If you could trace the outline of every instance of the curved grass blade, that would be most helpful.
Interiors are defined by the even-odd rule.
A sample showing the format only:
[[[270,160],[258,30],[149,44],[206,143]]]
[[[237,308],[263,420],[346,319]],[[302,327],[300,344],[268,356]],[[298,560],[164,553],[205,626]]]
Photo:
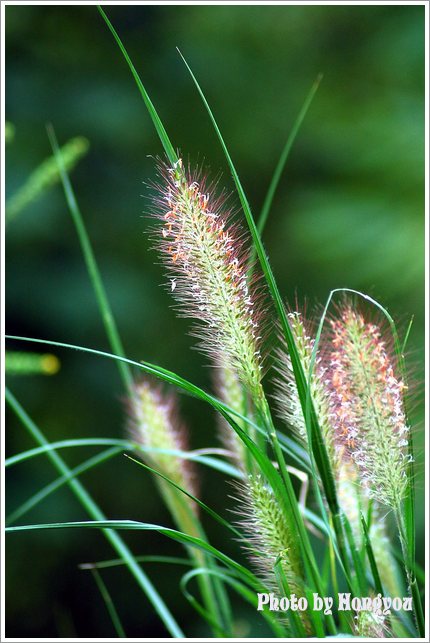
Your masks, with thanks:
[[[178,159],[177,155],[171,143],[166,131],[142,82],[119,36],[101,6],[97,4],[97,8],[103,19],[111,32],[123,55],[128,65],[143,99],[165,151],[171,165],[173,165]]]
[[[131,520],[111,520],[101,519],[90,521],[76,521],[57,523],[48,523],[8,527],[4,530],[9,533],[16,532],[46,529],[77,528],[83,528],[107,530],[132,530],[155,531],[177,542],[188,545],[191,545],[208,553],[223,563],[253,588],[260,585],[253,574],[243,566],[213,546],[207,543],[200,538],[192,536],[171,528],[164,527],[159,525]]]
[[[218,637],[224,639],[229,638],[230,634],[223,629],[219,622],[217,622],[203,605],[186,589],[184,591],[183,582],[183,578],[182,576],[180,587],[185,597],[191,606],[202,618],[205,621],[209,624]],[[196,567],[195,569],[185,575],[192,574],[199,580],[202,578],[206,578],[211,575],[211,570],[204,567]],[[221,580],[217,573],[217,581]],[[193,572],[198,572],[197,574],[193,574]]]
[[[239,478],[243,477],[240,471],[232,465],[219,459],[189,451],[169,449],[160,449],[139,444],[127,440],[103,438],[85,438],[81,439],[64,440],[50,443],[45,446],[39,447],[20,453],[5,460],[5,467],[9,467],[51,450],[74,447],[111,445],[130,450],[151,453],[157,453],[171,455],[188,460],[194,461],[224,473],[233,477]]]
[[[47,132],[58,167],[65,196],[72,219],[75,225],[87,269],[93,288],[106,333],[113,352],[123,357],[125,353],[101,276],[90,241],[67,171],[63,155],[59,147],[52,125],[47,125]],[[129,365],[125,363],[118,363],[120,374],[126,389],[130,393],[132,392],[133,380]]]
[[[268,188],[258,220],[257,225],[257,229],[260,235],[262,234],[271,208],[274,196],[293,145],[310,106],[322,80],[322,74],[319,74],[313,84],[295,120],[279,159]],[[253,255],[252,261],[256,258]]]
[[[179,376],[167,370],[147,362],[138,362],[103,351],[66,343],[12,335],[6,335],[5,338],[14,340],[37,343],[71,349],[81,351],[117,361],[123,361],[133,366],[157,377],[182,389],[184,392],[199,398],[205,401],[213,400],[229,414],[240,419],[256,430],[265,435],[265,431],[262,428],[246,416],[225,404],[220,400],[198,388],[198,387],[188,382]],[[288,437],[278,433],[278,436],[281,443],[281,449],[286,453],[305,469],[309,471],[309,459],[305,451],[301,447]],[[186,387],[187,383],[194,389],[191,393]],[[228,473],[233,476],[233,469]],[[229,466],[226,462],[224,466]],[[200,394],[204,394],[202,398]]]
[[[150,580],[142,569],[136,562],[130,550],[117,533],[107,528],[102,532],[123,560],[152,605],[170,634],[177,638],[184,637],[183,633],[170,611]],[[6,401],[31,435],[41,445],[46,445],[48,441],[40,430],[31,419],[10,391],[6,388],[5,393]],[[89,515],[96,520],[104,520],[105,516],[84,487],[78,480],[71,478],[68,482],[71,489]],[[70,469],[56,451],[48,451],[47,455],[57,470],[64,475],[70,476]],[[10,527],[6,529],[16,529],[16,527]]]
[[[119,447],[113,447],[87,460],[70,471],[70,475],[64,475],[58,478],[44,487],[16,509],[7,517],[6,524],[9,525],[15,522],[51,494],[65,484],[71,479],[113,457],[123,450]]]
[[[122,638],[126,638],[126,634],[122,625],[116,609],[109,592],[98,570],[94,568],[91,571],[93,577],[104,601],[118,637]]]

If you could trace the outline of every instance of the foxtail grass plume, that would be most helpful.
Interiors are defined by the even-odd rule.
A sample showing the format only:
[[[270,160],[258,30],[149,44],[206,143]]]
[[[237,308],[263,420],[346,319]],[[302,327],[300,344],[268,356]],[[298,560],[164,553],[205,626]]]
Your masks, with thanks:
[[[220,399],[228,406],[242,415],[250,417],[250,407],[252,403],[235,371],[224,365],[217,368],[215,385],[216,391]],[[222,443],[229,453],[229,457],[235,465],[242,469],[246,468],[247,455],[245,445],[224,418],[220,416],[219,421],[219,436]],[[242,430],[248,431],[248,427],[246,422],[240,418],[234,417],[235,421]]]
[[[174,166],[161,171],[163,181],[155,201],[155,215],[163,225],[159,228],[157,246],[161,251],[170,276],[170,288],[184,316],[194,318],[200,322],[195,333],[201,340],[200,347],[218,363],[222,361],[225,366],[235,371],[252,396],[259,398],[262,394],[261,385],[262,367],[256,298],[251,292],[247,282],[247,256],[240,230],[229,223],[229,213],[224,211],[222,198],[216,197],[212,188],[207,186],[204,178],[186,171],[180,159]]]
[[[363,549],[363,532],[361,522],[361,514],[367,516],[369,511],[369,499],[367,490],[360,483],[358,467],[346,449],[343,431],[339,431],[339,424],[334,418],[332,402],[331,375],[330,366],[327,362],[326,355],[331,350],[326,337],[323,337],[321,352],[323,357],[317,352],[310,383],[310,390],[314,406],[318,419],[334,476],[339,504],[349,522],[357,548]],[[278,378],[276,382],[276,396],[279,414],[293,430],[298,438],[306,446],[308,441],[305,421],[297,390],[289,354],[286,347],[279,351]],[[386,518],[382,509],[377,503],[373,502],[370,535],[382,582],[388,595],[395,596],[401,593],[397,566],[393,558],[387,532]],[[288,318],[305,375],[309,377],[312,353],[315,342],[308,329],[308,323],[304,321],[302,314],[295,312],[289,314]]]
[[[407,469],[411,458],[408,447],[409,427],[406,420],[403,403],[403,395],[406,385],[395,375],[393,363],[379,328],[376,324],[366,322],[362,315],[349,305],[343,308],[339,319],[331,320],[331,342],[332,348],[329,358],[332,412],[331,417],[338,439],[357,466],[361,481],[373,498],[397,510],[406,492],[408,482]]]
[[[247,537],[246,547],[251,553],[256,570],[266,587],[274,591],[280,591],[277,586],[274,566],[280,556],[281,564],[291,594],[295,593],[298,597],[305,596],[304,570],[297,536],[292,530],[279,503],[272,490],[263,479],[261,475],[249,475],[246,484],[240,487],[243,492],[240,498],[237,513],[242,516],[240,523]],[[310,633],[310,625],[306,612],[300,612],[306,630]]]
[[[132,438],[148,450],[140,454],[147,464],[158,471],[189,492],[195,495],[195,477],[191,462],[176,455],[157,451],[179,451],[187,448],[184,428],[181,424],[178,415],[176,400],[172,394],[166,395],[159,386],[155,386],[146,381],[135,384],[135,390],[129,402],[129,431]],[[160,479],[163,492],[173,489]],[[194,502],[191,506],[195,508]]]
[[[281,342],[281,348],[278,352],[278,362],[277,366],[278,376],[275,382],[275,396],[279,415],[293,431],[297,437],[304,445],[308,445],[308,436],[305,418],[300,401],[291,361],[288,350],[284,342]],[[318,352],[313,366],[310,384],[310,394],[322,433],[329,460],[333,469],[337,470],[339,465],[334,433],[330,418],[330,396],[326,384],[326,369]],[[302,314],[298,312],[292,312],[287,315],[289,323],[305,376],[308,380],[310,374],[312,353],[314,348],[315,340],[310,335]]]

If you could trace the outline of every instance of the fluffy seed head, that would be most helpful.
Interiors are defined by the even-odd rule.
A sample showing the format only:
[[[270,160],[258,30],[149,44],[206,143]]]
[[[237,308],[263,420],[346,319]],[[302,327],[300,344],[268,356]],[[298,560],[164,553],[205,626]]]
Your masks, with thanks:
[[[297,389],[290,357],[286,345],[277,352],[279,360],[277,368],[279,375],[275,383],[278,412],[281,418],[285,420],[303,444],[308,444],[308,438],[305,420]],[[337,454],[333,430],[330,420],[330,398],[326,383],[326,369],[318,352],[313,366],[310,387],[311,396],[323,436],[328,455],[333,468],[337,470]],[[305,377],[309,377],[312,353],[315,341],[310,335],[302,316],[299,312],[293,312],[288,315],[289,324],[293,334]]]
[[[263,581],[267,587],[275,591],[277,590],[274,568],[277,558],[281,557],[281,563],[290,591],[300,597],[305,595],[304,573],[297,538],[293,533],[279,504],[272,490],[264,481],[260,475],[249,475],[247,483],[241,489],[240,506],[238,512],[244,517],[240,524],[247,536],[248,548],[252,553],[255,565]],[[310,627],[305,613],[301,613],[305,628]]]
[[[178,419],[175,398],[171,395],[164,395],[160,387],[152,386],[147,380],[135,385],[134,393],[130,400],[129,410],[129,427],[132,438],[141,445],[152,449],[175,450],[186,450],[185,432]],[[194,478],[191,462],[174,455],[150,451],[144,453],[144,459],[149,465],[158,470],[177,484],[195,495]]]
[[[250,415],[250,410],[249,408],[252,403],[235,371],[225,366],[220,366],[217,370],[215,383],[218,396],[225,404],[242,415]],[[244,444],[226,420],[222,416],[219,419],[219,436],[225,448],[229,451],[231,459],[236,466],[242,469],[246,469],[246,449]],[[235,416],[235,421],[244,431],[249,431],[249,427],[246,422]]]
[[[173,166],[162,171],[163,184],[159,189],[154,215],[163,223],[159,228],[157,245],[161,250],[171,278],[170,287],[183,315],[200,321],[196,334],[201,340],[201,347],[219,362],[221,358],[227,360],[227,366],[236,370],[241,380],[253,395],[260,395],[261,370],[260,343],[257,319],[256,298],[250,291],[247,281],[247,258],[239,230],[228,223],[228,213],[223,212],[222,199],[216,197],[212,188],[207,188],[203,178],[191,176],[180,160]]]
[[[332,335],[331,340],[332,348],[329,360],[332,411],[331,417],[338,439],[355,462],[360,473],[360,479],[371,495],[390,507],[398,507],[407,489],[407,468],[411,457],[408,452],[408,441],[409,427],[406,421],[403,402],[404,383],[397,377],[380,329],[376,324],[366,322],[361,314],[348,305],[341,312],[340,319],[331,320]]]

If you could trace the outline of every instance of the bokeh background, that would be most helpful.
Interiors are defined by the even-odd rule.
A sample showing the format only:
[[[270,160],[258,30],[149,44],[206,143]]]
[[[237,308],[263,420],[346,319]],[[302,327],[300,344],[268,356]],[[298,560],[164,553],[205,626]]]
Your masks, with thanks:
[[[201,83],[216,116],[255,213],[260,209],[272,172],[290,128],[314,79],[322,71],[324,78],[296,142],[274,203],[264,238],[282,294],[291,301],[306,296],[311,304],[325,301],[331,288],[346,286],[365,291],[380,300],[403,325],[415,316],[408,349],[418,383],[423,374],[424,166],[424,6],[128,6],[106,7],[109,15],[120,34],[174,142],[191,161],[204,159],[230,191],[234,187],[208,117],[175,48],[180,47]],[[90,140],[90,151],[73,172],[72,178],[128,356],[162,365],[209,389],[212,376],[203,359],[192,347],[188,321],[176,318],[169,295],[160,285],[165,278],[145,233],[149,223],[142,215],[148,190],[144,182],[155,178],[153,157],[163,152],[127,66],[94,6],[6,6],[6,118],[15,126],[15,138],[7,147],[7,197],[23,184],[31,170],[51,153],[44,124],[52,121],[61,144],[79,134]],[[7,227],[7,332],[109,350],[62,189],[58,185],[19,214]],[[9,535],[7,541],[7,635],[17,637],[114,636],[113,628],[92,578],[78,563],[112,558],[112,551],[99,532],[66,530]],[[56,351],[62,366],[57,376],[9,377],[9,387],[50,439],[103,436],[122,437],[125,424],[122,389],[115,363],[67,350]],[[81,477],[108,516],[171,524],[149,475],[121,455]],[[128,572],[118,567],[103,574],[130,636],[162,636],[166,633]],[[49,462],[40,456],[8,472],[8,512],[57,475]],[[190,637],[206,635],[177,588],[181,570],[148,564],[147,571]],[[23,523],[84,519],[86,515],[66,487],[21,519]],[[180,405],[195,447],[216,445],[216,418],[203,404],[183,397]],[[220,475],[201,470],[202,497],[221,513],[231,508],[231,489]],[[181,553],[180,549],[155,534],[121,533],[136,553]],[[7,453],[11,454],[35,446],[15,417],[8,413]],[[253,621],[254,616],[239,603],[234,607],[244,635],[264,633]],[[237,556],[237,545],[210,521],[206,523],[214,544]],[[418,463],[422,467],[422,404],[416,404],[413,419],[417,437]],[[422,477],[419,473],[418,554],[423,557]],[[69,465],[78,464],[94,451],[62,451]]]

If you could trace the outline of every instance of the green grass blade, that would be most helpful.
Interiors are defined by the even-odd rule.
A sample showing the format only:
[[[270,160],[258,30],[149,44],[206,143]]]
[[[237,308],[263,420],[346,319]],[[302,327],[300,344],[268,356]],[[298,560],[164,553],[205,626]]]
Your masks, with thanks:
[[[76,477],[85,472],[120,453],[122,449],[119,447],[113,447],[87,460],[80,465],[71,470],[70,475],[63,475],[47,485],[22,504],[7,517],[6,524],[10,525],[20,518],[55,491],[60,488],[71,479]]]
[[[206,579],[209,577],[216,578],[218,583],[222,577],[224,583],[224,577],[220,574],[211,574],[212,571],[216,571],[205,567],[197,567],[189,572],[181,578],[180,588],[186,599],[195,611],[210,625],[217,637],[222,638],[229,638],[230,635],[204,606],[200,604],[197,600],[188,590],[185,585],[189,577],[196,577],[199,582],[202,578]],[[184,579],[185,577],[187,580],[184,584]]]
[[[109,520],[103,519],[88,521],[73,521],[57,523],[48,523],[16,526],[12,527],[8,527],[4,530],[9,533],[45,529],[82,528],[108,530],[132,530],[155,531],[177,542],[195,547],[210,554],[228,567],[253,588],[261,586],[260,584],[252,573],[242,565],[200,538],[192,536],[171,528],[164,527],[159,525],[131,520]]]
[[[404,355],[409,338],[411,330],[414,320],[414,316],[412,316],[409,322],[401,348],[401,353],[404,359]]]
[[[122,638],[126,638],[125,632],[110,594],[98,570],[94,568],[91,571],[93,577],[104,601],[118,637]]]
[[[91,244],[67,171],[63,155],[60,149],[52,126],[48,125],[47,129],[48,135],[55,157],[69,210],[75,225],[87,269],[94,291],[106,333],[113,352],[124,357],[125,354],[112,311],[94,254]],[[118,365],[123,382],[128,392],[132,393],[133,380],[130,368],[126,363],[119,363]]]
[[[365,546],[374,582],[376,592],[381,594],[381,596],[385,596],[382,584],[373,550],[370,538],[367,523],[362,513],[360,517]]]
[[[228,585],[241,597],[255,609],[258,604],[258,599],[255,592],[251,590],[242,583],[234,578],[227,572],[227,571],[202,568],[193,570],[183,576],[181,580],[181,588],[185,596],[190,603],[193,604],[194,598],[189,591],[187,587],[188,583],[194,578],[202,574],[207,574],[219,577],[224,583]],[[286,634],[285,629],[277,622],[276,617],[273,613],[263,610],[260,615],[265,619],[277,638],[284,638]],[[263,587],[259,588],[263,591]]]
[[[302,124],[317,91],[322,79],[322,74],[319,74],[312,86],[302,106],[290,132],[277,164],[264,200],[262,208],[258,219],[257,228],[261,236],[267,221],[268,216],[270,212],[274,196],[292,148]]]
[[[357,550],[355,541],[351,526],[346,516],[344,514],[343,519],[345,532],[349,548],[355,571],[357,588],[355,592],[357,595],[362,596],[366,595],[367,591],[366,570],[365,570],[362,558]]]
[[[240,418],[251,426],[260,428],[248,418],[242,415],[213,396],[197,386],[178,375],[168,370],[143,361],[138,362],[106,352],[67,343],[10,335],[5,335],[6,339],[11,339],[15,340],[42,344],[76,350],[106,358],[116,361],[122,361],[179,388],[186,393],[212,405],[214,409],[218,411],[231,423],[232,419],[231,416]]]
[[[173,165],[178,159],[177,155],[171,143],[166,131],[144,86],[126,50],[119,36],[102,8],[98,4],[97,8],[112,34],[124,57],[128,65],[136,83],[140,93],[144,101],[155,128],[171,165]]]
[[[192,451],[187,451],[171,449],[160,449],[153,447],[146,446],[130,441],[126,440],[103,438],[85,438],[79,439],[63,440],[25,451],[10,457],[5,460],[5,467],[13,466],[33,457],[46,453],[47,451],[68,448],[87,446],[103,446],[110,445],[120,447],[119,450],[124,449],[146,453],[156,453],[175,456],[181,458],[194,461],[236,478],[242,478],[243,476],[237,468],[230,464],[219,459],[196,453]]]
[[[42,446],[30,449],[10,457],[6,459],[4,464],[6,468],[15,465],[52,450],[67,448],[86,446],[118,446],[120,451],[123,448],[131,448],[132,444],[124,440],[101,438],[86,438],[84,439],[79,439],[63,440],[46,444]]]
[[[122,559],[151,603],[167,629],[172,636],[179,638],[185,636],[161,597],[141,567],[137,564],[130,550],[117,533],[107,528],[102,532]],[[46,445],[48,441],[40,430],[31,419],[10,391],[6,389],[5,394],[7,402],[33,438],[41,445]],[[78,480],[71,478],[68,482],[71,489],[90,516],[95,520],[103,521],[106,517],[84,487]],[[70,475],[70,469],[61,457],[53,450],[46,453],[56,469],[63,475]],[[16,527],[11,527],[7,529],[16,529]]]

